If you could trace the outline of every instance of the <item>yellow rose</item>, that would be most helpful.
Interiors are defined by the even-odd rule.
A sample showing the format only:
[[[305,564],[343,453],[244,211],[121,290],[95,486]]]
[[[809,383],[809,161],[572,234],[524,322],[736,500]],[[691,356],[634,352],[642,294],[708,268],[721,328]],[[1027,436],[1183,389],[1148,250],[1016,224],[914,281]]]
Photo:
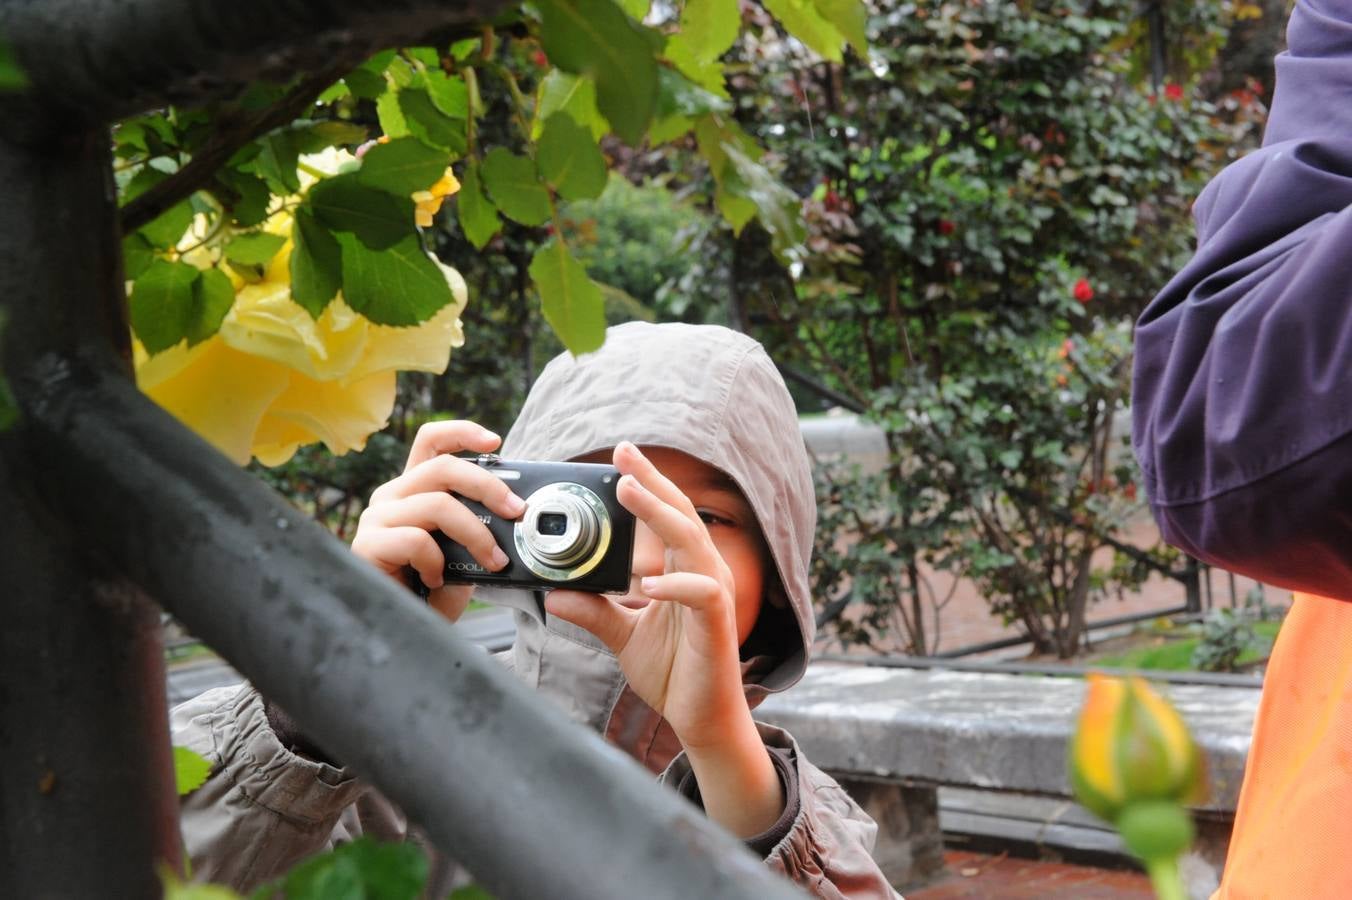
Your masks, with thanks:
[[[1109,821],[1115,821],[1124,809],[1141,800],[1162,800],[1185,802],[1196,797],[1203,787],[1201,756],[1179,713],[1140,677],[1122,679],[1090,674],[1088,694],[1068,753],[1069,775],[1077,797],[1084,806]]]
[[[252,455],[268,466],[286,462],[300,445],[322,441],[334,454],[362,448],[370,434],[385,426],[394,404],[396,370],[444,372],[451,349],[464,344],[460,316],[468,297],[465,282],[456,270],[439,263],[455,299],[426,322],[408,329],[376,325],[349,309],[339,293],[316,321],[291,299],[289,277],[290,241],[271,260],[261,282],[246,285],[236,278],[236,300],[216,335],[190,349],[185,342],[151,357],[134,341],[137,383],[145,393],[237,463],[246,464]],[[288,235],[291,217],[280,213],[268,222],[268,230]],[[199,265],[210,265],[210,259],[184,259]]]

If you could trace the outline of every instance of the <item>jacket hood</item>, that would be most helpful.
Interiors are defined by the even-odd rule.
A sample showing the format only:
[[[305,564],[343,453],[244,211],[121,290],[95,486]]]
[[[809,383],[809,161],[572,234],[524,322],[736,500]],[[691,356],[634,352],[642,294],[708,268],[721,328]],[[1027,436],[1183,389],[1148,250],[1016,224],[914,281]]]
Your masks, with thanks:
[[[660,446],[685,453],[729,475],[747,498],[766,542],[784,597],[766,596],[755,630],[744,646],[744,655],[754,645],[756,657],[746,667],[751,696],[785,689],[797,681],[805,669],[816,627],[807,578],[816,520],[816,506],[810,467],[793,402],[777,369],[758,341],[721,326],[634,322],[610,327],[602,349],[579,357],[563,354],[546,365],[500,450],[507,459],[564,460],[611,448],[626,439],[640,446]],[[518,629],[544,628],[568,634],[570,644],[590,643],[571,626],[540,613],[537,607],[518,617]],[[521,635],[530,646],[532,635]]]

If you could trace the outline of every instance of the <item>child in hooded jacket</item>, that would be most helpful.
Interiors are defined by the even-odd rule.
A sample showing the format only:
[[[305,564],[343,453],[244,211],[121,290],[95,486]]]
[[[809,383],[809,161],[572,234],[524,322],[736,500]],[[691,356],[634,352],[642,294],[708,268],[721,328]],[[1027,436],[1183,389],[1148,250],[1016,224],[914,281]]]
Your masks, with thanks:
[[[450,491],[482,502],[499,515],[515,519],[525,508],[507,484],[454,452],[495,453],[514,459],[613,461],[622,473],[616,496],[638,518],[630,591],[615,597],[568,591],[492,591],[494,601],[514,608],[518,637],[502,659],[517,675],[639,761],[736,835],[767,862],[820,897],[889,898],[896,896],[870,855],[877,827],[834,780],[806,760],[788,732],[752,720],[751,709],[768,693],[789,688],[806,670],[815,627],[807,577],[816,513],[810,469],[791,398],[772,362],[754,339],[717,326],[627,324],[611,328],[601,351],[576,358],[563,354],[545,367],[505,441],[469,421],[432,423],[419,430],[404,473],[375,491],[354,539],[353,551],[398,579],[411,567],[430,590],[428,602],[454,622],[475,589],[443,583],[444,557],[428,532],[439,529],[493,571],[507,563],[488,530]],[[174,742],[202,752],[214,763],[211,778],[183,802],[183,831],[196,876],[246,889],[281,874],[299,859],[365,833],[383,839],[421,838],[388,801],[304,741],[284,714],[247,685],[210,691],[172,712]],[[431,851],[433,892],[451,885],[456,865]]]

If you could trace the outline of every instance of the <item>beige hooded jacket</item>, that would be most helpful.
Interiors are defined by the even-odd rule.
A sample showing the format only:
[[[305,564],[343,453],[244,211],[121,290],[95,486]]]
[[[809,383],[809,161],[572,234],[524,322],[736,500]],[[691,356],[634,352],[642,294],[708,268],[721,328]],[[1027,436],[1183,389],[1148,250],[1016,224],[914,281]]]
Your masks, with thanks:
[[[806,667],[815,627],[807,577],[816,513],[810,470],[791,399],[776,368],[757,342],[739,333],[713,326],[629,324],[613,327],[602,350],[579,358],[559,356],[541,374],[501,450],[505,458],[568,459],[613,447],[623,440],[682,451],[730,475],[747,497],[762,530],[779,578],[743,648],[744,687],[751,704],[798,681]],[[306,758],[284,747],[267,721],[261,697],[249,686],[213,690],[177,708],[172,713],[173,742],[200,752],[214,764],[211,778],[183,801],[183,831],[196,876],[246,889],[281,873],[302,857],[365,833],[381,839],[421,838],[390,803],[347,771]],[[517,675],[563,707],[574,719],[595,728],[697,804],[699,791],[671,728],[628,687],[613,655],[593,635],[544,613],[540,593],[496,591],[491,601],[515,608],[518,638],[502,659]],[[890,898],[897,896],[870,857],[877,827],[835,781],[805,759],[790,734],[762,724],[760,730],[785,787],[788,802],[780,823],[747,843],[772,865],[819,897]],[[433,852],[432,892],[451,886],[455,866]]]

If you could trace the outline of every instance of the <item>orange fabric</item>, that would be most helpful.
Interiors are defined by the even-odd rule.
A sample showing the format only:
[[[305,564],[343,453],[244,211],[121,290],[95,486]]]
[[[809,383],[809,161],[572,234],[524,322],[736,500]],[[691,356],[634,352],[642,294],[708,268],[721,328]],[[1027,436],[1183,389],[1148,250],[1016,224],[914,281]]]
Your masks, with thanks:
[[[1352,603],[1298,594],[1280,632],[1267,669],[1222,884],[1212,900],[1249,900],[1255,898],[1352,898]]]

